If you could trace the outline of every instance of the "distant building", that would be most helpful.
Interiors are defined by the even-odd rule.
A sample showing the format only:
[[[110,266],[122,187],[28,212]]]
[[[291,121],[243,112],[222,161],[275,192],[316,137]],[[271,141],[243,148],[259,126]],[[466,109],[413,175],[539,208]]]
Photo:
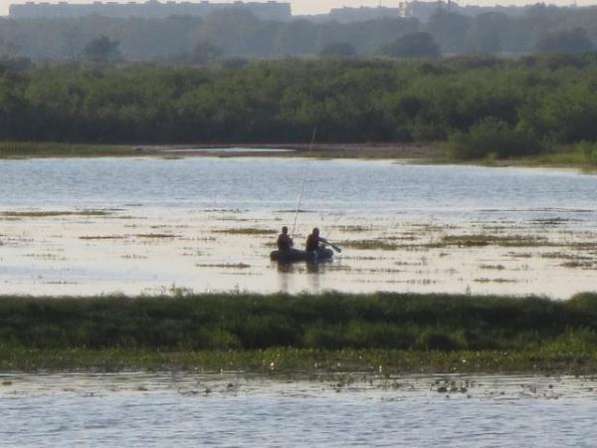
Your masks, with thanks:
[[[400,8],[381,7],[362,7],[354,8],[350,7],[332,8],[327,19],[345,23],[373,20],[384,18],[394,18],[403,17],[403,14]]]
[[[236,10],[249,11],[259,18],[265,20],[287,21],[292,18],[290,3],[270,1],[264,3],[254,2],[214,3],[203,1],[197,3],[185,1],[181,2],[169,1],[164,3],[154,0],[150,0],[144,3],[131,2],[125,3],[95,1],[90,4],[72,4],[65,2],[55,3],[39,2],[41,3],[29,2],[22,4],[12,4],[9,9],[9,16],[16,19],[73,18],[94,15],[116,18],[141,17],[148,18],[161,18],[178,15],[205,16],[215,11],[228,10]]]
[[[427,1],[413,0],[415,1],[395,1],[396,7],[387,7],[383,6],[373,7],[360,7],[356,8],[352,7],[335,8],[331,10],[328,16],[328,20],[334,20],[345,23],[372,20],[383,18],[413,17],[425,22],[440,8],[447,9],[457,9],[459,6],[450,0],[446,1],[441,0]]]
[[[508,16],[514,17],[524,15],[529,9],[534,7],[534,5],[516,6],[502,6],[498,5],[492,6],[485,6],[469,5],[461,6],[454,1],[449,0],[425,1],[415,0],[413,1],[402,1],[400,5],[404,17],[413,17],[418,19],[423,22],[427,22],[438,10],[454,12],[465,16],[474,17],[486,13],[495,12],[502,13]]]
[[[445,2],[441,0],[435,1],[418,1],[417,0],[408,2],[406,1],[401,3],[401,9],[405,17],[413,17],[423,22],[427,22],[438,10],[450,10],[455,11],[460,8],[456,3],[449,1]]]
[[[345,23],[356,22],[386,18],[406,17],[415,18],[423,22],[428,22],[433,15],[440,10],[444,11],[448,11],[471,17],[490,12],[500,12],[510,16],[522,16],[531,6],[476,6],[472,5],[460,6],[455,1],[449,0],[434,0],[426,1],[422,0],[404,1],[399,0],[395,2],[396,7],[345,7],[332,9],[329,14],[324,17],[323,15],[318,16],[318,21],[324,21],[333,20]]]

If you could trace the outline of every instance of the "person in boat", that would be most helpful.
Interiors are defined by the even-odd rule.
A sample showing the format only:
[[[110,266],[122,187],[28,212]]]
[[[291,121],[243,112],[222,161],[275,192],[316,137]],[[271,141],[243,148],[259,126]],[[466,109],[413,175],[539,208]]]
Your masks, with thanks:
[[[319,228],[314,228],[312,232],[308,237],[306,243],[306,252],[314,252],[318,251],[323,248],[320,247],[320,243],[327,243],[326,239],[320,237]]]
[[[288,229],[285,225],[284,227],[283,225],[281,233],[278,237],[277,242],[277,247],[279,251],[283,251],[287,252],[291,250],[294,244],[292,239],[288,234]]]

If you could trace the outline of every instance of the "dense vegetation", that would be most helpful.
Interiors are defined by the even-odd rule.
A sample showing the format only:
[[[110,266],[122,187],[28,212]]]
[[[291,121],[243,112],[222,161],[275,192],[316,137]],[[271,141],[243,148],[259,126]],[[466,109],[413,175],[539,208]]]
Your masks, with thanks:
[[[597,38],[597,8],[560,8],[538,4],[517,11],[510,8],[509,13],[489,12],[470,17],[441,8],[425,23],[413,18],[386,18],[348,23],[310,20],[302,18],[286,22],[262,21],[248,12],[230,9],[214,13],[206,17],[174,16],[162,19],[137,18],[121,19],[93,16],[76,19],[32,19],[28,20],[0,19],[0,56],[18,56],[41,60],[72,60],[85,56],[89,43],[103,35],[120,45],[119,51],[127,61],[175,61],[189,63],[204,63],[203,58],[197,58],[196,48],[213,47],[212,58],[276,58],[294,56],[317,55],[329,46],[340,43],[350,45],[359,56],[377,55],[385,47],[406,34],[420,32],[428,33],[444,55],[473,53],[494,54],[527,54],[534,51],[549,52],[582,52],[594,49]]]
[[[80,298],[43,298],[3,297],[0,301],[0,368],[5,370],[70,369],[165,369],[241,370],[274,373],[355,371],[387,374],[393,372],[518,372],[525,371],[591,373],[597,371],[597,295],[581,294],[565,303],[536,298],[484,297],[396,294],[352,295],[329,293],[321,296],[302,296],[234,294],[132,298],[118,297]]]
[[[574,343],[576,350],[593,349],[597,343],[597,295],[591,294],[580,295],[564,303],[535,298],[482,297],[380,293],[371,295],[352,295],[329,293],[320,296],[250,295],[231,294],[145,298],[105,297],[93,299],[69,298],[3,298],[0,302],[0,345],[5,346],[39,349],[81,348],[92,349],[121,348],[171,350],[248,350],[288,347],[307,349],[390,349],[427,351],[482,350],[507,350],[520,351]]]
[[[160,142],[308,142],[316,126],[318,142],[411,141],[450,141],[453,156],[463,158],[480,157],[490,154],[501,157],[529,154],[563,145],[580,144],[591,161],[597,138],[597,58],[593,55],[528,57],[515,61],[483,57],[445,59],[432,62],[394,62],[387,60],[332,59],[307,61],[293,60],[254,62],[242,67],[214,66],[203,68],[178,68],[143,65],[103,65],[93,64],[23,67],[10,60],[0,72],[0,136],[1,140],[131,143]]]

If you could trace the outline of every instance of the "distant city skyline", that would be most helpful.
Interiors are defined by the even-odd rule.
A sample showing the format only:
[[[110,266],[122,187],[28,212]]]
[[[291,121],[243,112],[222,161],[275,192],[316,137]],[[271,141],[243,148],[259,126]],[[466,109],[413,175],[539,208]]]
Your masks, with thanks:
[[[373,7],[381,5],[387,7],[398,7],[399,0],[294,0],[290,1],[294,15],[327,13],[331,8],[348,7]],[[537,3],[537,1],[521,0],[512,0],[496,1],[492,0],[466,1],[455,1],[459,4],[464,5],[476,4],[484,6],[490,6],[498,4],[503,5],[513,5],[520,6]],[[9,4],[17,4],[26,3],[26,0],[0,0],[0,15],[8,15]],[[567,6],[575,3],[571,0],[559,0],[557,1],[550,1],[545,3],[561,6]],[[576,5],[581,6],[595,4],[595,0],[578,0]],[[68,3],[93,3],[94,0],[75,0]],[[235,0],[214,0],[213,3],[234,3]],[[49,0],[50,3],[58,3],[58,0]],[[143,3],[145,0],[138,0],[137,3]],[[130,0],[123,0],[120,2],[125,3]],[[266,0],[250,0],[265,2]]]

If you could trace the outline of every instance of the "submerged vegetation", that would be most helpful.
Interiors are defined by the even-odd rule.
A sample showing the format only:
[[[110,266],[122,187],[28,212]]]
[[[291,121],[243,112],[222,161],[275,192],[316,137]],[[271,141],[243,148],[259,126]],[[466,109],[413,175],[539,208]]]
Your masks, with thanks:
[[[94,367],[103,368],[145,367],[149,368],[168,367],[257,370],[330,368],[365,369],[384,367],[391,370],[431,371],[472,370],[597,369],[597,294],[581,294],[563,303],[540,298],[486,297],[378,293],[369,295],[332,294],[299,296],[240,294],[189,295],[182,292],[174,297],[29,298],[25,297],[3,297],[0,301],[0,367],[15,369]]]
[[[214,233],[221,233],[235,235],[273,235],[277,233],[277,231],[272,229],[254,228],[228,228],[226,229],[220,229],[214,230]]]
[[[360,60],[301,60],[253,61],[240,68],[211,66],[199,68],[142,65],[100,66],[72,65],[38,66],[16,73],[4,69],[0,77],[0,139],[19,142],[42,141],[87,142],[94,145],[74,145],[23,143],[4,143],[0,145],[0,156],[44,155],[59,152],[86,155],[136,153],[133,148],[93,146],[100,143],[286,143],[309,142],[317,126],[317,142],[447,142],[448,154],[455,159],[499,159],[517,157],[542,157],[593,164],[597,163],[597,127],[597,92],[594,88],[597,60],[593,54],[571,56],[530,56],[515,60],[481,57],[464,57],[430,61],[401,62],[382,59]]]
[[[90,217],[98,217],[107,216],[112,213],[108,210],[81,210],[79,211],[8,211],[0,212],[0,217],[17,218],[42,218],[65,217],[73,216]]]

